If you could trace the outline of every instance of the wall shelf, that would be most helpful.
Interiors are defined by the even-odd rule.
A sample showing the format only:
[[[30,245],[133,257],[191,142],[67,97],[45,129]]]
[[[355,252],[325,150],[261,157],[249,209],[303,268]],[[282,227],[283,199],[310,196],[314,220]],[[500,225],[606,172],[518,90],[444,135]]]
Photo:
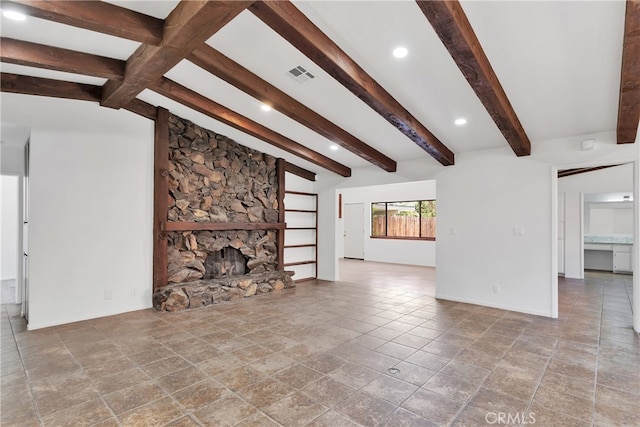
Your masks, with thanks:
[[[290,266],[303,265],[314,264],[317,262],[314,260],[309,260],[307,261],[302,261],[289,263],[285,263],[284,266],[286,267]]]
[[[300,261],[290,262],[285,262],[283,267],[289,267],[307,265],[315,265],[314,270],[313,277],[304,278],[298,281],[311,280],[317,278],[317,261],[318,253],[317,249],[318,239],[318,195],[313,193],[294,191],[285,191],[285,195],[289,194],[305,198],[309,198],[315,209],[285,209],[285,213],[291,213],[304,215],[314,215],[314,227],[294,227],[287,226],[285,229],[285,236],[288,231],[313,231],[313,237],[309,232],[309,239],[313,239],[313,241],[306,241],[303,237],[301,243],[285,245],[283,249],[309,248],[313,248],[313,259],[308,259]],[[305,205],[296,207],[307,207]],[[307,256],[312,254],[307,253]]]

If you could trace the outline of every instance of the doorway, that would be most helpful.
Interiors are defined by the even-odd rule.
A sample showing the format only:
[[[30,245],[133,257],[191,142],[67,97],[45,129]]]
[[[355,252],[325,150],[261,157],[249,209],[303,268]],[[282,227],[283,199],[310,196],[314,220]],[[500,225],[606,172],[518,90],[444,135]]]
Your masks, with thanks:
[[[345,204],[344,219],[344,258],[359,259],[364,260],[364,204],[360,203],[358,204]]]
[[[552,307],[555,317],[558,311],[558,273],[563,273],[567,276],[583,279],[585,270],[602,270],[615,273],[635,273],[632,277],[632,290],[633,326],[636,332],[640,332],[640,280],[638,256],[638,246],[640,242],[639,187],[639,161],[631,162],[627,161],[616,164],[594,164],[573,169],[553,170],[553,212],[555,216],[553,223],[553,240],[557,242],[552,249],[554,258],[552,302]],[[627,168],[626,177],[630,173],[633,177],[631,192],[629,192],[629,185],[625,185],[627,192],[613,194],[611,189],[603,190],[618,180],[587,180],[588,185],[599,189],[594,191],[591,187],[582,188],[585,184],[574,181],[572,185],[563,184],[564,190],[559,189],[558,178],[560,177],[596,171],[600,169],[614,168],[619,170],[618,166]],[[574,233],[568,233],[569,222],[574,222]],[[602,199],[611,196],[619,197],[614,202]],[[568,206],[573,206],[574,213],[568,212]],[[614,206],[621,209],[613,210]],[[569,201],[569,195],[574,199]],[[573,265],[570,269],[570,260]]]

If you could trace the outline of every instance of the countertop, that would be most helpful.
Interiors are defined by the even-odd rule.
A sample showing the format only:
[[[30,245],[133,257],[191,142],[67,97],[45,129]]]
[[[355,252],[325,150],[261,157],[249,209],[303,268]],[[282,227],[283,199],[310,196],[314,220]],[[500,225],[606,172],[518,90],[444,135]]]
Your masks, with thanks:
[[[584,243],[607,244],[633,244],[633,238],[625,236],[584,236]]]

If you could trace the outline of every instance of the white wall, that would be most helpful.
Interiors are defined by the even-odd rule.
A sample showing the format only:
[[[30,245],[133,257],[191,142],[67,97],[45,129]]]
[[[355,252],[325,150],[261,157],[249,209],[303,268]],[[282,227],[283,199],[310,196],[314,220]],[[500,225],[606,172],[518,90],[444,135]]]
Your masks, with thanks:
[[[23,174],[24,164],[24,149],[12,147],[8,148],[3,147],[1,151],[0,162],[0,170],[3,175],[17,175],[19,176]]]
[[[565,177],[558,179],[558,193],[565,192],[603,193],[629,192],[633,191],[633,164],[628,163],[620,166]]]
[[[436,241],[414,240],[374,239],[370,238],[371,224],[371,203],[380,202],[427,200],[436,199],[436,181],[431,181],[424,181],[350,188],[343,188],[337,191],[343,195],[343,204],[360,203],[364,204],[364,216],[363,220],[365,233],[364,242],[364,260],[372,261],[427,266],[436,266]],[[338,257],[342,257],[344,248],[344,218],[338,220],[338,224],[336,236]]]
[[[436,297],[543,315],[551,315],[550,297],[552,285],[549,281],[551,233],[551,166],[524,158],[516,158],[509,149],[481,151],[457,156],[455,166],[447,168],[437,175],[438,191],[437,253],[438,265],[436,272]],[[518,228],[523,231],[523,235],[517,235]]]
[[[579,192],[571,191],[564,193],[565,197],[564,220],[564,228],[565,232],[564,237],[565,246],[564,261],[564,274],[566,278],[584,279],[584,261],[583,252],[584,244],[583,217],[584,219],[583,210],[584,205],[583,198],[583,194]]]
[[[153,122],[126,111],[110,110],[91,103],[3,94],[2,114],[7,120],[32,127],[30,156],[29,305],[29,330],[151,307],[152,280]]]
[[[631,235],[633,232],[633,207],[631,203],[585,203],[585,235]]]
[[[321,210],[318,219],[318,228],[319,232],[318,239],[318,279],[333,281],[339,280],[338,254],[338,242],[336,235],[338,229],[338,211],[337,196],[335,188],[330,188],[318,192],[318,204]]]
[[[0,216],[0,239],[1,243],[0,252],[0,277],[2,280],[11,279],[17,280],[18,264],[18,209],[19,205],[18,188],[18,183],[19,177],[15,176],[2,176],[0,180],[0,203],[1,207]]]

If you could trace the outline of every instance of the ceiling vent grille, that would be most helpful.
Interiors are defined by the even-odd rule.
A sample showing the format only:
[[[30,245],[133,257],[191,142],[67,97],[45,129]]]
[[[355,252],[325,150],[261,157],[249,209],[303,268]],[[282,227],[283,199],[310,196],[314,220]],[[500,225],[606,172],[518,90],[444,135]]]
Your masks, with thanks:
[[[301,66],[298,66],[288,71],[289,77],[299,83],[303,84],[309,82],[316,77]]]

